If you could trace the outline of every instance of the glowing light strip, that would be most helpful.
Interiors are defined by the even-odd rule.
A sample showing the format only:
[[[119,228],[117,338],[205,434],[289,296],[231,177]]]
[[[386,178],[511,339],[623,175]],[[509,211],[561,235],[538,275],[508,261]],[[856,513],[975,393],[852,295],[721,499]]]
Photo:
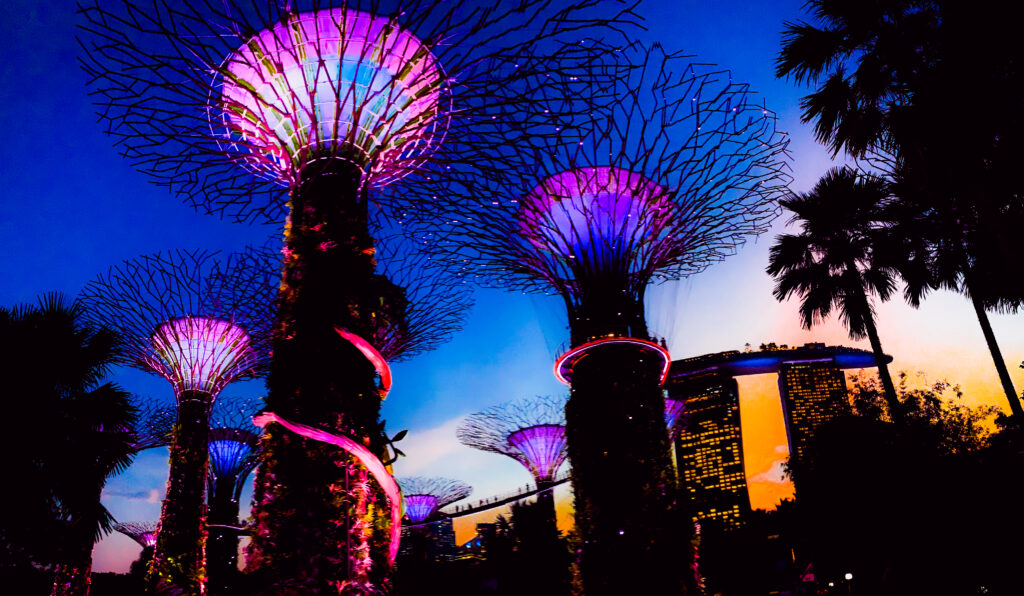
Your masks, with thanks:
[[[387,362],[379,352],[371,344],[361,337],[348,331],[343,328],[338,327],[334,329],[341,337],[347,340],[355,346],[373,365],[381,379],[381,400],[385,399],[392,385],[392,378],[390,368]]]
[[[667,378],[671,362],[671,356],[666,349],[654,342],[635,338],[612,337],[604,338],[588,342],[569,351],[556,360],[554,367],[554,374],[559,381],[566,385],[572,385],[567,375],[571,373],[572,367],[592,348],[601,344],[630,344],[638,346],[648,351],[655,351],[661,355],[664,361],[660,382],[662,385]]]
[[[400,488],[394,478],[388,473],[384,464],[369,449],[347,437],[334,434],[305,425],[291,422],[271,412],[265,412],[253,417],[253,423],[262,428],[271,422],[276,422],[293,432],[309,439],[336,445],[354,456],[371,472],[390,500],[391,508],[391,533],[389,551],[389,561],[393,564],[397,557],[401,535],[401,506],[402,500]]]

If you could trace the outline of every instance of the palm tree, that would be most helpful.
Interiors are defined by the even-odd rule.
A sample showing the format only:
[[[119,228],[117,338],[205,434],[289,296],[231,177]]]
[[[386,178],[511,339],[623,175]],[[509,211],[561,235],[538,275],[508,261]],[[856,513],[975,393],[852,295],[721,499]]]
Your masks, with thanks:
[[[771,248],[767,272],[777,280],[773,293],[780,302],[798,294],[802,300],[799,311],[802,327],[809,329],[827,318],[835,308],[852,339],[869,338],[890,411],[895,418],[899,416],[900,406],[875,325],[875,313],[870,296],[887,301],[896,289],[895,280],[900,264],[886,239],[885,230],[877,226],[882,214],[880,207],[888,196],[885,180],[859,174],[847,167],[830,169],[810,192],[780,202],[794,214],[790,223],[800,222],[801,234],[781,234]]]
[[[24,499],[41,500],[39,504],[23,503],[32,514],[23,518],[24,509],[2,523],[5,536],[26,537],[41,535],[40,540],[26,539],[19,550],[24,563],[56,568],[53,594],[87,594],[94,542],[111,529],[112,516],[100,503],[100,494],[108,477],[123,470],[133,461],[135,412],[127,394],[111,383],[101,383],[116,355],[117,337],[108,330],[88,327],[78,322],[83,310],[59,294],[47,294],[36,306],[20,305],[10,309],[0,307],[0,337],[4,338],[0,372],[5,380],[3,400],[9,422],[2,437],[4,453],[9,454],[29,487]],[[44,541],[56,546],[50,549],[42,548]]]
[[[1024,282],[1017,273],[1024,262],[1024,248],[1016,239],[1024,218],[1024,191],[1018,171],[1024,152],[1024,144],[1014,141],[1024,135],[1024,120],[1016,116],[1024,100],[1015,19],[1005,13],[1005,3],[983,0],[968,3],[937,0],[876,0],[865,2],[808,1],[807,8],[816,23],[788,22],[775,74],[818,87],[802,100],[804,122],[814,121],[816,137],[836,154],[841,150],[879,166],[878,154],[887,156],[881,164],[894,183],[890,192],[917,212],[911,215],[918,240],[929,244],[930,279],[905,279],[914,303],[931,288],[946,288],[961,292],[971,300],[1013,414],[1024,414],[985,311],[993,309],[1015,311],[1024,305]],[[971,110],[970,126],[935,126],[967,108],[960,91],[964,86],[983,91],[984,107]]]

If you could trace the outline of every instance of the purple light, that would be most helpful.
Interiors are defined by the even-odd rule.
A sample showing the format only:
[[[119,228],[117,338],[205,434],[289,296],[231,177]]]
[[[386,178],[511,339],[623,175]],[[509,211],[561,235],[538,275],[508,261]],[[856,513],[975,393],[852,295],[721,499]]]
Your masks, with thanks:
[[[397,171],[386,171],[393,161],[424,153],[432,143],[435,127],[441,135],[446,125],[440,108],[441,88],[445,79],[429,49],[410,33],[400,28],[392,18],[374,16],[343,7],[289,16],[288,21],[260,32],[230,56],[221,69],[223,121],[233,140],[249,152],[243,159],[247,166],[278,179],[290,180],[297,168],[311,159],[327,155],[347,158],[363,165],[373,160],[374,174],[378,181],[400,177]]]
[[[508,443],[521,452],[525,461],[531,472],[538,481],[548,481],[553,479],[555,474],[567,456],[565,433],[564,425],[537,425],[517,431],[507,437]]]
[[[414,524],[427,520],[438,508],[438,500],[436,496],[432,495],[405,495],[406,513]]]
[[[666,404],[665,419],[666,425],[669,431],[670,440],[675,438],[678,431],[677,427],[680,417],[684,410],[685,403],[681,400],[666,398]]]
[[[172,320],[159,326],[151,339],[156,357],[148,362],[152,369],[172,382],[176,396],[185,391],[196,391],[214,395],[218,394],[223,387],[247,371],[253,358],[248,336],[245,330],[226,321],[197,317],[185,317]]]
[[[612,167],[570,169],[546,179],[521,201],[520,224],[525,236],[537,247],[575,261],[596,264],[622,263],[636,260],[631,252],[642,246],[641,240],[655,238],[667,232],[676,210],[665,189],[647,180],[639,174]]]

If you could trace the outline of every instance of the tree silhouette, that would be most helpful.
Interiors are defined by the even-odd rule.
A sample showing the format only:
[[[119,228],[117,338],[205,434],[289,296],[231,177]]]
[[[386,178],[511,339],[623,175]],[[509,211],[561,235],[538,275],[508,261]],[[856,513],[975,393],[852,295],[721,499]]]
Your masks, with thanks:
[[[886,302],[895,290],[898,263],[876,224],[881,216],[880,205],[887,197],[886,184],[882,179],[858,174],[849,168],[833,168],[808,192],[780,203],[794,213],[790,223],[800,222],[800,234],[781,234],[771,248],[767,272],[777,280],[773,293],[777,300],[783,301],[795,295],[801,297],[800,318],[803,327],[808,329],[825,320],[835,309],[852,339],[869,338],[891,413],[898,416],[899,404],[875,324],[875,313],[870,295]]]
[[[814,121],[816,136],[836,154],[843,150],[879,169],[894,180],[892,192],[912,210],[917,224],[911,228],[930,249],[930,276],[908,280],[908,294],[920,299],[929,289],[944,288],[965,294],[972,302],[1013,414],[1024,415],[985,310],[994,309],[1016,311],[1024,302],[1024,283],[1016,273],[1024,263],[1024,252],[1016,238],[1024,219],[1024,194],[1017,168],[1024,155],[1024,120],[1018,114],[1024,102],[1020,48],[1013,41],[1017,32],[1005,3],[983,0],[969,3],[956,0],[886,0],[862,3],[841,3],[813,0],[806,5],[815,22],[787,22],[783,46],[777,61],[777,75],[818,86],[803,102],[803,121]],[[1010,110],[985,109],[972,111],[971,126],[934,126],[963,110],[963,97],[959,90],[964,81],[983,91],[987,106],[1015,106]]]
[[[6,380],[3,403],[10,423],[0,438],[0,447],[8,456],[9,473],[26,485],[6,495],[11,499],[0,514],[0,540],[4,545],[4,566],[26,564],[53,566],[56,573],[52,594],[86,594],[89,587],[93,544],[112,529],[113,518],[99,500],[107,478],[126,469],[134,457],[136,412],[127,394],[114,384],[101,382],[117,356],[117,338],[112,331],[82,324],[83,308],[59,294],[46,294],[36,306],[0,307],[0,337],[4,337],[0,370]]]

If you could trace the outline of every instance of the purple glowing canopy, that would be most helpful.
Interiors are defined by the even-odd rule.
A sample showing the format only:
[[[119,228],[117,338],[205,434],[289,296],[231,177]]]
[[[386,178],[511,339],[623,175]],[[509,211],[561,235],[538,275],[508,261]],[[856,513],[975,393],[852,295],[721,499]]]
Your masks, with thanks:
[[[156,542],[156,537],[158,526],[157,522],[149,521],[144,522],[127,522],[114,524],[113,529],[130,537],[145,548],[154,546]]]
[[[438,508],[438,500],[436,496],[430,495],[407,495],[405,498],[406,512],[411,522],[418,523],[424,521],[430,517]]]
[[[418,523],[425,521],[435,514],[440,508],[469,496],[473,488],[461,481],[439,477],[407,477],[398,479],[398,483],[401,488],[405,505],[405,512],[411,522]]]
[[[638,174],[624,169],[604,166],[570,169],[547,178],[520,202],[519,224],[525,236],[536,247],[577,263],[605,266],[624,262],[645,262],[633,254],[670,228],[676,209],[666,190]]]
[[[510,445],[521,452],[522,456],[520,461],[527,466],[537,481],[549,481],[553,479],[558,469],[565,460],[567,456],[565,429],[564,425],[538,425],[511,433],[507,439]]]
[[[363,166],[372,161],[377,184],[399,176],[399,170],[389,171],[390,162],[424,154],[447,126],[440,93],[445,78],[429,48],[392,18],[375,16],[343,7],[289,15],[286,20],[258,33],[226,59],[220,70],[223,122],[232,141],[239,141],[245,166],[281,181],[292,181],[298,168],[311,159],[328,156],[346,158]]]
[[[176,395],[186,391],[198,391],[216,396],[223,387],[242,376],[251,372],[254,360],[247,331],[229,322],[210,318],[188,316],[171,320],[158,326],[151,339],[154,356],[150,361],[151,368],[172,382]]]
[[[530,471],[536,481],[543,482],[552,480],[567,456],[564,413],[566,397],[539,396],[531,399],[523,399],[496,405],[468,416],[456,430],[457,439],[465,445],[482,450],[505,455],[518,461]]]

